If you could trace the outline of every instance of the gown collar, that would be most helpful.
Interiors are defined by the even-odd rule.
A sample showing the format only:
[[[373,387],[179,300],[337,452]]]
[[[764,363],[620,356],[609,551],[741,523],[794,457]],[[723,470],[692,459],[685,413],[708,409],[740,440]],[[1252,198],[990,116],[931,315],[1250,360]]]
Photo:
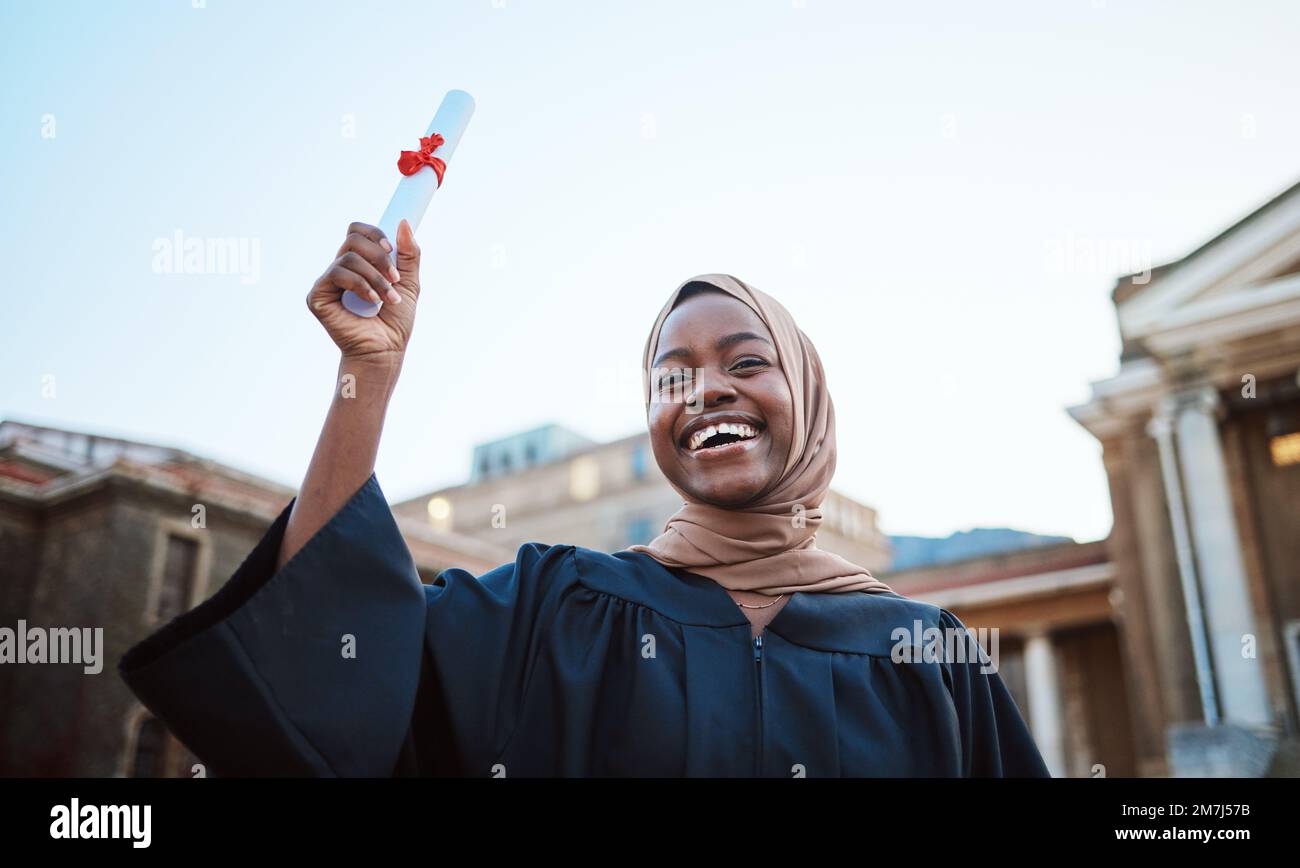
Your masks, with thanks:
[[[911,632],[938,626],[940,608],[891,593],[819,593],[797,592],[763,630],[789,642],[822,651],[889,656],[899,639],[893,634],[900,626]],[[580,582],[591,588],[654,610],[680,623],[698,626],[750,628],[750,621],[722,586],[711,579],[682,569],[670,570],[645,553],[622,551],[610,555],[580,548]]]

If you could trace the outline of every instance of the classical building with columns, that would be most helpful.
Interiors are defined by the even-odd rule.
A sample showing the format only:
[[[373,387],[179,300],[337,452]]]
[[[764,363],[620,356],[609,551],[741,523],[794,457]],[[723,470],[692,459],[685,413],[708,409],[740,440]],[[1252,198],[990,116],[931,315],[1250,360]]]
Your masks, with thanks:
[[[1123,656],[1114,569],[1105,539],[1081,543],[1069,541],[885,573],[881,576],[896,592],[949,609],[982,640],[1025,719],[1053,777],[1121,777],[1138,775],[1129,707],[1130,683]]]
[[[1300,300],[1300,191],[1296,185],[1178,261],[1119,280],[1112,294],[1123,344],[1119,371],[1093,385],[1090,400],[1068,412],[1101,442],[1115,518],[1108,548],[1114,571],[1137,770],[1152,775],[1274,775],[1294,768],[1300,685]]]

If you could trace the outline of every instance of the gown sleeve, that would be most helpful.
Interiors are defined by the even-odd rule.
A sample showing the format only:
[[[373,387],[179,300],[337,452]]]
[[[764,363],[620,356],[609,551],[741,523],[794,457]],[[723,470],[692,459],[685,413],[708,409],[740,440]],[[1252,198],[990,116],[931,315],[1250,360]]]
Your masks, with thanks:
[[[431,718],[417,719],[412,746],[416,753],[415,774],[487,776],[506,772],[498,763],[512,737],[546,641],[567,592],[577,580],[577,565],[573,546],[526,543],[518,548],[515,560],[477,576],[461,568],[445,569],[425,590],[428,603],[425,669],[421,695],[433,706]],[[455,769],[443,766],[447,744],[442,734],[454,745]]]
[[[957,617],[946,610],[941,610],[940,626],[946,637],[953,628],[973,637],[961,646],[968,650],[961,654],[943,655],[944,678],[956,708],[962,757],[962,774],[967,777],[1051,777],[1049,772],[1022,716],[999,674],[989,670],[990,658]]]
[[[212,597],[128,650],[119,664],[119,673],[141,701],[218,776],[387,776],[413,764],[411,731],[419,692],[436,688],[424,646],[427,594],[374,475],[278,573],[274,568],[291,506],[286,507],[231,579]],[[440,710],[425,698],[420,713],[435,732]]]

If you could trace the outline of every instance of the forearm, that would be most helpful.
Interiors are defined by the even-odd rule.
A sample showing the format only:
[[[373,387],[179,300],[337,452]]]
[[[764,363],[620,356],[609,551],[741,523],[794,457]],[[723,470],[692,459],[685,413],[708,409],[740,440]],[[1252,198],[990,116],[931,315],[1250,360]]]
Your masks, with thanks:
[[[277,569],[289,561],[339,510],[373,473],[386,410],[401,369],[401,359],[389,357],[354,359],[344,356],[340,362],[333,400],[308,469],[288,521],[277,560]]]

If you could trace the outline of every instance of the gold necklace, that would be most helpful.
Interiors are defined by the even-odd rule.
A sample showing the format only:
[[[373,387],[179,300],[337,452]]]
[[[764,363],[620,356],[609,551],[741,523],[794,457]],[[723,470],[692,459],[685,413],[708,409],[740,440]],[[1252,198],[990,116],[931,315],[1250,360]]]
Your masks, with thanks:
[[[736,601],[739,607],[751,609],[761,609],[770,607],[780,601],[786,594],[781,594],[771,602],[766,604],[758,605],[747,604]]]

